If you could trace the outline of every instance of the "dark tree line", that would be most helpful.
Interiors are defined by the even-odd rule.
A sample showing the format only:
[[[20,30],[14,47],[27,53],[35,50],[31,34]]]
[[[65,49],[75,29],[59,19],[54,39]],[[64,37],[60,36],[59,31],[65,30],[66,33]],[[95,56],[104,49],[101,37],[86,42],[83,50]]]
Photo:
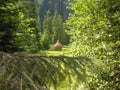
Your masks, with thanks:
[[[46,13],[46,11],[50,10],[52,16],[53,14],[54,16],[54,11],[55,13],[56,9],[61,16],[63,20],[66,20],[68,17],[69,11],[66,7],[68,3],[68,1],[66,0],[43,0],[41,4],[40,5],[40,14],[39,12],[41,19],[42,22],[44,18],[44,16]]]

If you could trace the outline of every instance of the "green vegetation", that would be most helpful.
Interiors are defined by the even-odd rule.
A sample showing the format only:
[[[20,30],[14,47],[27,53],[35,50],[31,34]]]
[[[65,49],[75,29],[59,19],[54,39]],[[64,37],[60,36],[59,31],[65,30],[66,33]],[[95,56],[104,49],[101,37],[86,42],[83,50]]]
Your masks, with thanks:
[[[87,69],[88,77],[87,76],[86,86],[87,86],[89,90],[118,90],[120,89],[119,85],[120,86],[119,82],[120,80],[120,74],[119,76],[120,71],[118,71],[120,68],[118,65],[120,65],[120,44],[116,44],[120,42],[120,25],[119,27],[120,21],[120,1],[118,0],[113,0],[115,1],[109,0],[73,0],[76,2],[74,2],[71,0],[69,0],[70,2],[71,3],[69,8],[73,11],[66,23],[69,35],[70,34],[72,42],[71,44],[72,50],[74,56],[86,56],[90,58],[95,62],[101,67],[99,67],[95,65],[94,68],[91,68]]]
[[[70,50],[70,47],[68,46],[63,46],[62,50],[60,51],[51,50],[47,50],[41,51],[41,55],[52,56],[64,56],[62,55],[67,56],[72,56],[72,54]],[[35,55],[36,55],[36,54],[35,53]],[[39,55],[39,54],[38,53],[38,55]]]
[[[62,90],[120,90],[120,0],[1,0],[0,3],[0,68],[0,90]],[[62,46],[62,50],[60,51],[54,50],[54,47],[57,40],[61,42]]]

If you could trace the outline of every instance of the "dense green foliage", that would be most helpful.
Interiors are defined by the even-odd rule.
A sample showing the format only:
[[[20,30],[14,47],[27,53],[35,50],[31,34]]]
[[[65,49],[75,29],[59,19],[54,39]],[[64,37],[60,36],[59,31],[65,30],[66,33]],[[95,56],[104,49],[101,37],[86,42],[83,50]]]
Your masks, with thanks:
[[[31,1],[27,0],[28,1],[20,0],[17,1],[13,0],[9,1],[9,0],[7,1],[3,1],[0,6],[0,22],[1,20],[0,29],[1,27],[0,34],[0,50],[3,51],[8,52],[23,51],[23,50],[27,51],[40,50],[40,32],[39,24],[40,24],[39,20],[38,15],[36,4],[38,2],[35,2],[36,0]],[[30,8],[31,5],[32,7],[32,9],[28,9]]]
[[[23,2],[25,11],[24,9],[24,12],[22,8],[23,15],[22,13],[21,18],[22,18],[21,20],[20,29],[17,33],[19,38],[18,41],[20,43],[21,47],[23,47],[25,51],[30,52],[35,52],[40,51],[41,47],[40,40],[41,31],[40,26],[41,28],[39,14],[37,5],[39,5],[38,1],[36,0],[31,0],[33,1],[28,0]]]
[[[21,3],[21,1],[19,2],[13,0],[9,0],[7,1],[1,0],[0,3],[0,51],[11,52],[18,51],[20,50],[20,46],[18,44],[16,39],[15,39],[17,31],[19,30],[19,26],[21,22],[20,19],[21,21],[21,16],[20,18],[21,12],[21,6],[22,8]],[[17,5],[18,3],[19,5],[19,6]]]
[[[119,76],[120,70],[119,72],[120,66],[120,25],[120,1],[118,0],[113,0],[115,1],[109,0],[69,0],[70,2],[70,6],[67,8],[70,8],[73,12],[70,16],[68,20],[66,22],[68,32],[71,36],[71,42],[72,52],[74,56],[86,56],[94,60],[95,63],[97,59],[97,62],[100,67],[99,69],[98,66],[93,66],[97,68],[93,68],[89,70],[87,70],[88,74],[88,78],[87,82],[89,90],[119,90],[120,88],[120,82],[119,84],[120,78],[120,74]],[[106,67],[106,69],[102,69],[104,68],[102,66]]]

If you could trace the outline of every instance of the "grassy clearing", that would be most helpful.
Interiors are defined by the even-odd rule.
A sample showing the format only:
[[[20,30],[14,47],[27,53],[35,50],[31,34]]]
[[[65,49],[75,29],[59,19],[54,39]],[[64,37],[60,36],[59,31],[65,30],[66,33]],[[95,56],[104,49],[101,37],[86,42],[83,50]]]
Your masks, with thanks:
[[[62,50],[61,51],[57,51],[51,50],[41,51],[41,54],[44,54],[48,56],[59,56],[60,55],[71,56],[71,54],[70,47],[68,46],[63,46]]]
[[[29,55],[33,56],[58,56],[62,55],[67,56],[72,56],[71,51],[69,46],[63,46],[62,50],[61,51],[49,50],[42,50],[38,53],[32,54]]]
[[[63,46],[62,50],[60,51],[56,51],[52,50],[42,51],[42,53],[44,53],[49,56],[59,56],[60,55],[71,56],[71,54],[70,47],[68,46]]]

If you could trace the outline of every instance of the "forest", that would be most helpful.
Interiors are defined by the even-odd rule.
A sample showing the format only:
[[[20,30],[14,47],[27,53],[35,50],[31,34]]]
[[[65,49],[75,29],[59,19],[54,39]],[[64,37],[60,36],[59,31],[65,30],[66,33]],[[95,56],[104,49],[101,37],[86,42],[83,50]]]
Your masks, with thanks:
[[[0,0],[0,90],[120,90],[120,0]]]

